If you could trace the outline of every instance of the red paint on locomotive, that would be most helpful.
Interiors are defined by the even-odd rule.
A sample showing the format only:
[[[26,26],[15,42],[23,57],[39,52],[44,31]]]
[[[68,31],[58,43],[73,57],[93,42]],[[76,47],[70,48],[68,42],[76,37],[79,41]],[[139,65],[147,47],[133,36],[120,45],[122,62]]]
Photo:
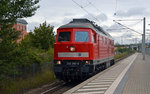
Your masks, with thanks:
[[[107,67],[113,64],[114,62],[114,41],[111,36],[107,33],[103,31],[103,32],[98,31],[98,33],[92,23],[88,20],[86,19],[77,19],[79,20],[75,20],[68,25],[63,26],[59,28],[58,27],[57,34],[56,42],[54,45],[54,71],[57,77],[64,80],[64,73],[62,72],[67,72],[63,70],[66,70],[70,73],[71,70],[68,69],[73,68],[74,68],[81,72],[81,74],[87,72],[87,74],[91,73],[92,72],[88,70],[92,70],[93,73],[98,70],[99,70],[100,72],[101,68]],[[74,66],[73,64],[67,65],[68,60],[70,62],[74,62],[85,63],[82,65],[83,64],[79,64],[79,65],[74,63]],[[64,62],[64,66],[63,64],[57,64],[58,62],[56,61],[63,62]],[[108,62],[110,62],[110,64],[105,64]],[[84,69],[84,67],[90,69]],[[83,24],[85,20],[85,22],[87,23]],[[79,66],[80,65],[81,65],[80,68],[78,68]],[[69,76],[70,78],[70,74],[67,74]],[[90,26],[86,26],[86,24],[88,25]],[[78,75],[76,76],[80,76],[82,75]],[[80,20],[83,20],[83,23],[82,21]],[[77,21],[78,21],[80,22],[76,22]],[[71,48],[72,50],[69,49]],[[89,66],[91,67],[86,67]]]

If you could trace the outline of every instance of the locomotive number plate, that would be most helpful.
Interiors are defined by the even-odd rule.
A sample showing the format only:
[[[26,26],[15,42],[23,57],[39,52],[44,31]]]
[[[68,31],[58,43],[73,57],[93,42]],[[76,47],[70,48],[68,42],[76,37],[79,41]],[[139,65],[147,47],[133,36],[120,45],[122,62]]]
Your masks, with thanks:
[[[66,53],[68,52],[61,53],[63,52],[59,53],[58,52],[58,57],[89,57],[89,53],[87,52],[77,52],[71,53],[73,52],[69,53],[71,52]]]

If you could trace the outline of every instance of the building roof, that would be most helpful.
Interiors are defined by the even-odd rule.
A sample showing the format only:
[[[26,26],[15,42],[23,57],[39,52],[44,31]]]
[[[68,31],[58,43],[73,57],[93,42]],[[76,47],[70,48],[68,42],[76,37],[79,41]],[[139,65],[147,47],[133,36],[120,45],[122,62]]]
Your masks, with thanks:
[[[28,24],[26,20],[22,19],[17,19],[17,23],[23,24],[27,25]]]

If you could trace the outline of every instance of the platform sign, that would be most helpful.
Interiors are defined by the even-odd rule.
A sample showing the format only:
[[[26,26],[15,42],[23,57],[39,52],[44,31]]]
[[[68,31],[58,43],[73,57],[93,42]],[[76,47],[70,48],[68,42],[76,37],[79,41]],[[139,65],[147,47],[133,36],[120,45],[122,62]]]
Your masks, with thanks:
[[[146,43],[146,48],[150,48],[150,43]]]

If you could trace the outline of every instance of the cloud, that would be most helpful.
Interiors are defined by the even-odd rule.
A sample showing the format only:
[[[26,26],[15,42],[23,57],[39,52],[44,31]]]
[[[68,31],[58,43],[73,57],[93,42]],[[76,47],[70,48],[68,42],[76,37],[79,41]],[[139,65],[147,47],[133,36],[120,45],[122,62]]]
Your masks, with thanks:
[[[93,14],[87,14],[82,16],[82,18],[86,18],[93,21],[102,21],[103,22],[108,20],[108,18],[106,14],[100,13],[102,14],[97,15]]]
[[[30,22],[29,24],[28,22],[27,29],[28,33],[30,31],[32,31],[36,28],[34,27],[39,27],[40,25],[40,23],[36,22]]]
[[[49,23],[51,22],[47,23],[55,27],[57,27],[61,24],[60,23],[54,22]]]
[[[45,22],[38,23],[40,22],[30,22],[29,24],[28,22],[27,29],[28,33],[29,32],[34,30],[36,28],[34,27],[39,27],[40,25],[41,24]],[[55,28],[59,27],[60,23],[52,22],[51,23],[46,21],[47,25],[50,24],[50,25],[55,27]],[[55,31],[56,31],[56,30],[55,29]]]
[[[67,24],[74,19],[70,18],[64,18],[62,21],[61,25]]]
[[[136,16],[140,16],[145,15],[143,16],[147,15],[150,15],[150,12],[145,9],[147,8],[132,8],[126,11],[118,11],[116,12],[116,16],[121,17],[127,17]]]
[[[106,30],[108,32],[122,32],[122,31],[124,27],[121,26],[117,24],[113,24],[109,27],[105,25],[104,27],[103,25],[104,30]]]
[[[107,15],[103,13],[100,14],[95,17],[99,19],[102,21],[107,21],[108,19]]]
[[[126,38],[131,38],[135,36],[135,34],[130,30],[128,31],[127,31],[121,36],[124,36]]]
[[[123,29],[121,28],[125,28],[117,24],[114,24],[109,27],[105,25],[104,27],[103,25],[104,30],[107,32],[114,38],[115,42],[115,43],[119,43],[128,44],[130,40],[128,39],[131,39],[135,37],[135,33],[132,31],[125,29]]]
[[[76,14],[69,12],[68,12],[63,14],[65,15],[63,16],[72,16]]]

